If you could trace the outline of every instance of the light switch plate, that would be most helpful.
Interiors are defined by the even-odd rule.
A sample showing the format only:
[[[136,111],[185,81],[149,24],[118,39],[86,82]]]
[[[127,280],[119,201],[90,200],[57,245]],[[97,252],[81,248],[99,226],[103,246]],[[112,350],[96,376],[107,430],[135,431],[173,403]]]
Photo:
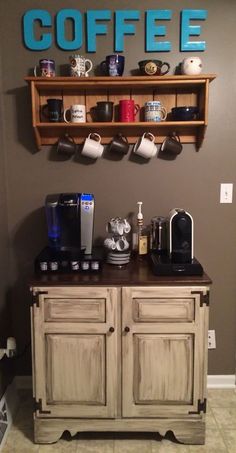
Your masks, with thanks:
[[[220,186],[220,203],[232,203],[233,193],[233,184],[231,183],[222,183]]]

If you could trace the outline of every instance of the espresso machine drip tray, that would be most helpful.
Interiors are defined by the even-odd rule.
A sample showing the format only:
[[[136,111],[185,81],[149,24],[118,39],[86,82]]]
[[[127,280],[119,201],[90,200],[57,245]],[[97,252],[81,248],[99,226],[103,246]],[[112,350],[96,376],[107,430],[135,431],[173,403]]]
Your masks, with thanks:
[[[35,259],[35,272],[40,274],[53,273],[75,273],[88,271],[89,272],[99,271],[101,270],[103,258],[101,249],[94,249],[91,255],[85,255],[83,250],[77,249],[75,248],[59,249],[47,246],[43,249]]]
[[[171,261],[168,255],[159,255],[153,251],[150,255],[150,262],[153,273],[158,276],[183,276],[181,275],[190,276],[203,276],[203,268],[199,261],[195,258],[188,262],[183,262],[179,263]]]

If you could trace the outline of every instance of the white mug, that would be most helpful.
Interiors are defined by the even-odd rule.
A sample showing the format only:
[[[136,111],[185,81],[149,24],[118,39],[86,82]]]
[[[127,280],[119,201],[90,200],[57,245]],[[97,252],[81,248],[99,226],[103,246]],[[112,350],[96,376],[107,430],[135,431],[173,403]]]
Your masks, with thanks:
[[[136,143],[134,146],[133,152],[143,157],[148,159],[152,157],[156,154],[157,150],[157,148],[155,144],[155,138],[153,134],[149,132],[147,132],[143,134],[143,135]]]
[[[63,113],[64,121],[67,123],[71,123],[69,122],[76,123],[86,122],[86,114],[85,105],[77,104],[73,104],[75,105],[71,105],[71,107],[64,110],[64,115]],[[67,117],[67,112],[70,112],[70,119],[68,122]]]
[[[95,159],[102,156],[104,148],[104,147],[101,143],[101,137],[99,134],[95,133],[90,133],[88,137],[86,139],[83,146],[81,153],[84,157],[85,156]]]
[[[87,59],[83,56],[79,55],[73,55],[69,57],[70,65],[70,75],[73,77],[88,77],[90,71],[92,70],[93,66],[91,59]]]
[[[129,244],[126,238],[124,237],[126,236],[123,236],[119,238],[116,242],[116,249],[119,251],[124,251],[128,249],[129,248]]]

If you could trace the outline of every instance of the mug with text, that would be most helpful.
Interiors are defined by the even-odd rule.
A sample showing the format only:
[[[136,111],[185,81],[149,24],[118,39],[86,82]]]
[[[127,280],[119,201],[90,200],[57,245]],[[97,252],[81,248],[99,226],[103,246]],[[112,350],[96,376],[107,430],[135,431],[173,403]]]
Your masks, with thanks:
[[[67,123],[73,122],[72,123],[82,123],[86,122],[86,110],[85,105],[79,104],[72,104],[71,107],[64,110],[64,116],[63,114],[64,120]],[[67,118],[69,114],[69,121]]]

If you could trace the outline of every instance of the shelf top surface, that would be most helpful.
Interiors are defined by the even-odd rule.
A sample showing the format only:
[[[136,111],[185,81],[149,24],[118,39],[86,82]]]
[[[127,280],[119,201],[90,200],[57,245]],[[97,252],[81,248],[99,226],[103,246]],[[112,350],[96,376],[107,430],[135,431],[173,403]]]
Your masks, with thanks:
[[[216,78],[216,74],[201,74],[193,76],[179,75],[152,76],[119,76],[115,77],[107,76],[85,77],[54,77],[50,78],[44,77],[25,77],[25,82],[33,82],[43,84],[48,84],[48,85],[57,83],[72,84],[86,84],[103,83],[105,82],[109,84],[138,83],[165,82],[189,82],[191,83],[209,80],[210,82]]]

